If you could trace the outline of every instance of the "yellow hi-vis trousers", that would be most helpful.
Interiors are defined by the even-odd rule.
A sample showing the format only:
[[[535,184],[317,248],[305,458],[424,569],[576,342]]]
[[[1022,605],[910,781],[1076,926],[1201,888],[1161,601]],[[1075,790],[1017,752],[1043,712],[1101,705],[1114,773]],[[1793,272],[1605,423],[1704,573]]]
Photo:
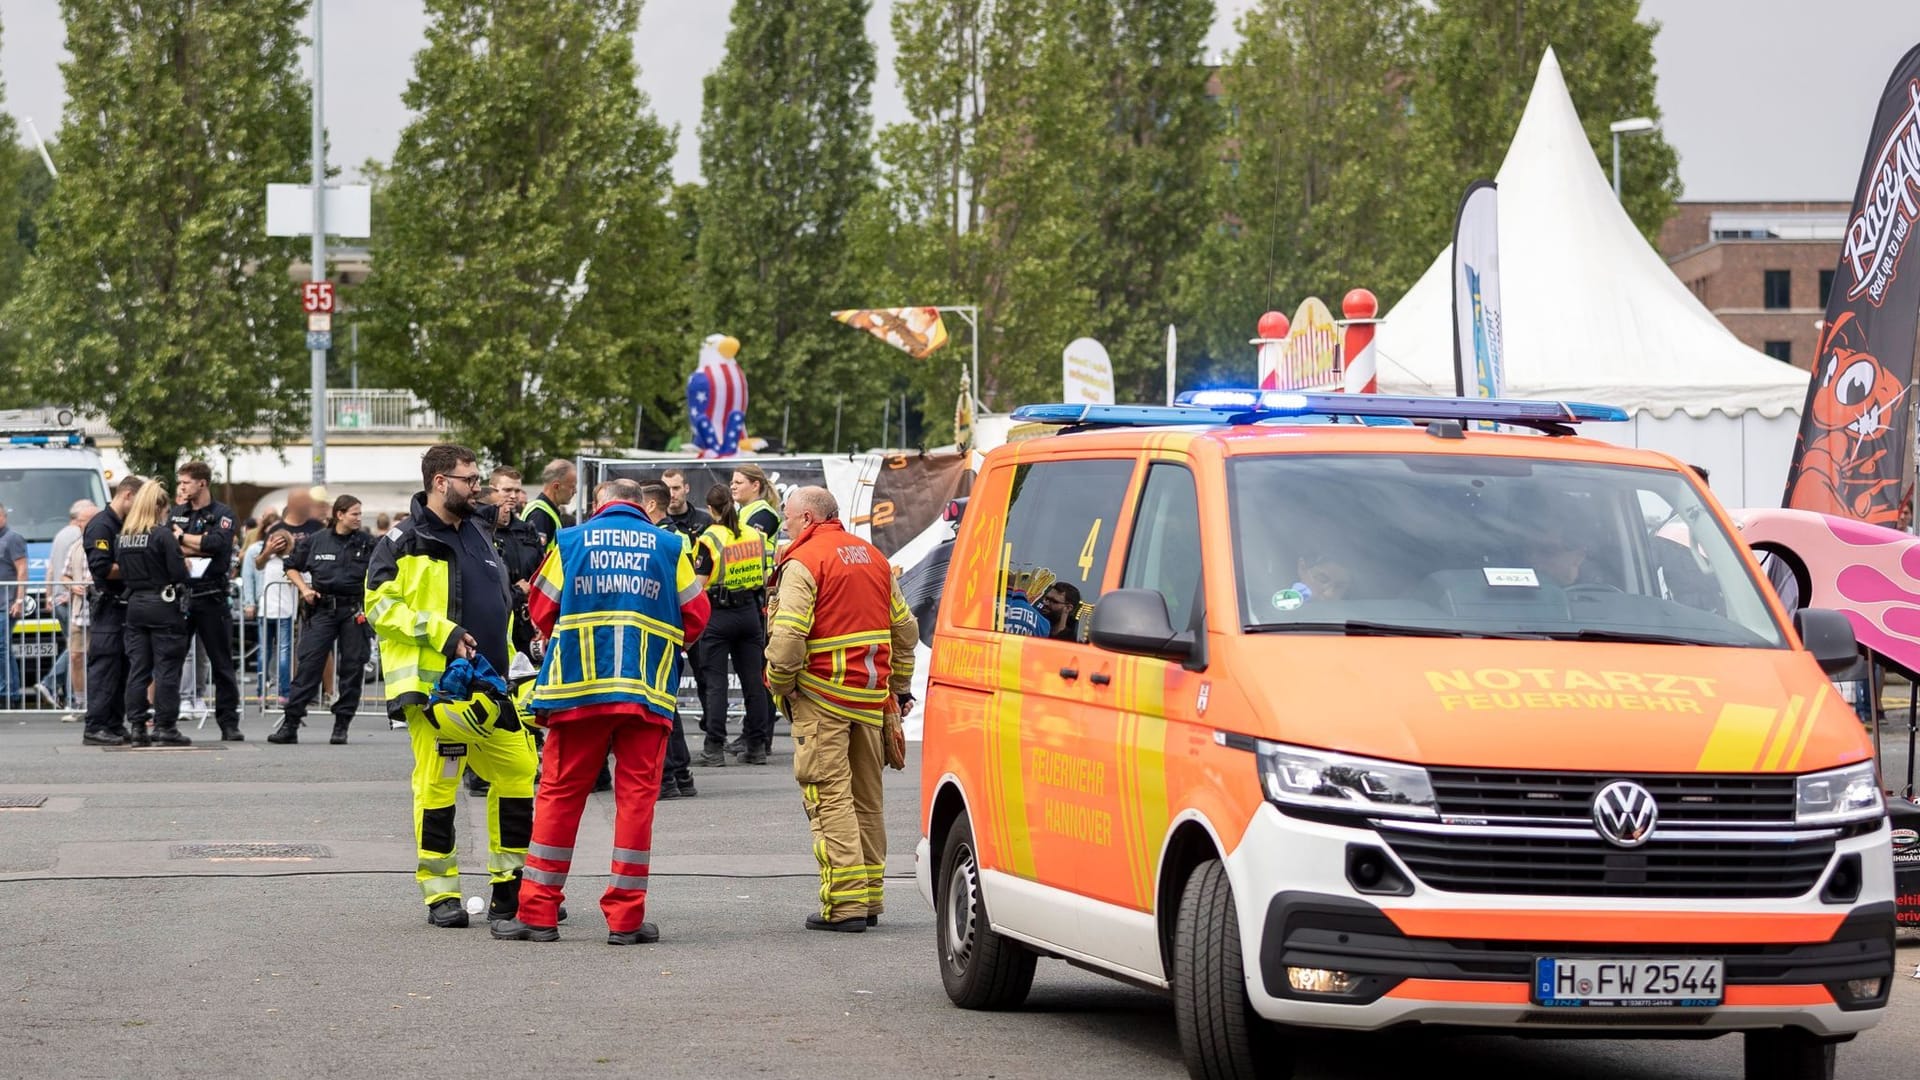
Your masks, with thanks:
[[[407,706],[404,713],[414,757],[412,788],[418,857],[416,876],[426,904],[461,896],[455,830],[462,771],[469,768],[491,784],[487,797],[489,840],[488,874],[494,884],[510,880],[524,867],[531,836],[534,780],[539,762],[530,732],[525,728],[508,733],[475,721],[480,717],[449,718],[436,726],[419,707]],[[465,745],[466,752],[459,756],[442,755],[441,745]]]
[[[801,692],[786,698],[795,741],[795,772],[811,827],[813,852],[821,870],[821,917],[836,920],[880,914],[883,909],[883,880],[886,852],[882,775],[884,752],[882,727],[830,713]]]

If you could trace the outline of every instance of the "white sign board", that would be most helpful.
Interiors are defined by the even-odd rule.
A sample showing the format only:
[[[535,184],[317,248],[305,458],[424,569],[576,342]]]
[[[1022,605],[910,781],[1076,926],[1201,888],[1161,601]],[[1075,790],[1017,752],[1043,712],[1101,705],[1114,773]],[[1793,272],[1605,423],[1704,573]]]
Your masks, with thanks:
[[[310,185],[286,184],[268,184],[267,189],[267,236],[309,236],[312,232],[312,190]],[[370,237],[370,185],[329,186],[325,191],[324,226],[328,235],[352,238]]]
[[[1095,339],[1081,338],[1072,342],[1063,353],[1064,403],[1115,405],[1116,397],[1111,361],[1104,347]]]

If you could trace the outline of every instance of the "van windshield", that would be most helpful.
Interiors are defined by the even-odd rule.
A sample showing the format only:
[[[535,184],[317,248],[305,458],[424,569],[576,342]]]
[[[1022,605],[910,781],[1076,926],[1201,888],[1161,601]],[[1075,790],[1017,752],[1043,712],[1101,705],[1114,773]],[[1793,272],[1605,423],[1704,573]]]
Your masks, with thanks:
[[[105,505],[105,492],[100,473],[87,469],[15,469],[0,469],[0,504],[6,507],[9,526],[30,543],[50,542],[58,531],[67,525],[71,506],[81,499],[91,500],[98,505]]]
[[[1258,632],[1621,640],[1783,648],[1785,638],[1744,558],[1685,477],[1674,471],[1533,459],[1430,454],[1264,455],[1234,459],[1229,465],[1237,579],[1245,629]]]

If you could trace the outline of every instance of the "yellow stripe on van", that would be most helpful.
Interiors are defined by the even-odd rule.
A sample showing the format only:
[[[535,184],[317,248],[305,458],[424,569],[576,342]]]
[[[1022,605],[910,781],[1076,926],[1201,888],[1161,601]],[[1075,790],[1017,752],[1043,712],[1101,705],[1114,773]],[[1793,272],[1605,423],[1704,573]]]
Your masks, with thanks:
[[[1782,722],[1778,726],[1760,769],[1764,771],[1777,771],[1789,745],[1793,741],[1799,726],[1801,708],[1805,703],[1805,699],[1798,695],[1790,696]]]
[[[1762,707],[1738,704],[1725,704],[1722,708],[1696,765],[1699,770],[1734,772],[1752,770],[1757,764],[1779,711]]]
[[[1114,685],[1115,729],[1114,749],[1118,780],[1116,794],[1118,798],[1118,818],[1123,842],[1122,859],[1129,873],[1131,893],[1137,898],[1142,888],[1138,867],[1143,840],[1139,834],[1133,812],[1137,799],[1138,777],[1138,760],[1133,751],[1138,716],[1134,711],[1136,670],[1140,662],[1137,658],[1122,656],[1116,660]]]
[[[1137,856],[1138,876],[1140,883],[1139,910],[1153,911],[1155,875],[1160,846],[1166,835],[1169,813],[1166,789],[1165,750],[1168,725],[1164,710],[1164,683],[1156,677],[1152,682],[1135,735],[1133,753],[1137,760],[1137,784],[1132,800],[1137,812],[1142,843]]]
[[[1023,643],[1016,634],[1002,640],[1000,650],[1000,684],[997,739],[998,775],[1001,791],[997,806],[1002,820],[1008,871],[1032,881],[1036,877],[1024,790],[1021,747],[1023,696],[1021,692]]]
[[[1823,680],[1818,688],[1790,757],[1786,761],[1785,768],[1789,771],[1796,771],[1800,766],[1803,754],[1812,731],[1818,721],[1830,685]]]

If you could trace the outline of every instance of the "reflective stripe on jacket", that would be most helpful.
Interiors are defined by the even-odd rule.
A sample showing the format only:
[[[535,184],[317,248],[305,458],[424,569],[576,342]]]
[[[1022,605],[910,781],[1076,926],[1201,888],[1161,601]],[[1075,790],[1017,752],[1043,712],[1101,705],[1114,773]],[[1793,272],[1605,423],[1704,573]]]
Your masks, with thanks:
[[[776,579],[767,652],[769,687],[781,698],[799,691],[833,714],[881,726],[887,698],[910,689],[917,628],[884,555],[867,542],[846,532],[839,521],[824,521],[809,527],[782,555]]]

